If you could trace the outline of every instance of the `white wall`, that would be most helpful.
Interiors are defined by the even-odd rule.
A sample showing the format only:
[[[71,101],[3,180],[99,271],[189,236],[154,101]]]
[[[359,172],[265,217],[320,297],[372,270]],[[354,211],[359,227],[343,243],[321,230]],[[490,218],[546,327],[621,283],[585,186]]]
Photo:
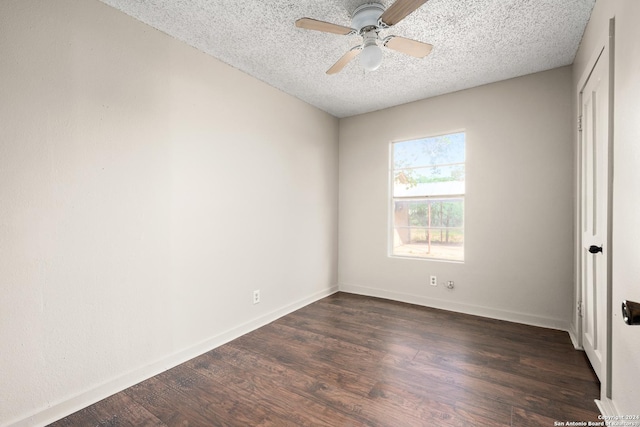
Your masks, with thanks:
[[[476,314],[565,329],[569,326],[572,309],[572,241],[573,237],[572,192],[571,67],[565,67],[341,120],[340,145],[339,281],[341,290],[389,298]],[[465,129],[467,145],[465,219],[465,264],[388,257],[389,142],[452,132]],[[429,275],[437,275],[440,283],[452,279],[456,285],[453,291],[427,285]]]
[[[213,59],[95,0],[2,0],[0,8],[0,425],[34,425],[46,423],[336,290],[337,278],[337,188],[338,120]],[[252,290],[261,289],[262,303],[252,305]]]
[[[573,78],[574,91],[576,92],[580,77],[587,69],[589,60],[597,48],[602,45],[602,36],[607,36],[610,18],[615,18],[614,79],[614,114],[613,123],[614,133],[613,146],[614,150],[612,280],[612,351],[611,400],[606,399],[604,392],[602,401],[606,409],[617,415],[640,415],[640,399],[637,392],[637,386],[640,382],[640,326],[626,326],[622,321],[620,311],[621,302],[625,299],[640,301],[640,246],[640,223],[637,216],[640,211],[640,101],[640,26],[640,3],[636,0],[597,0],[574,63]]]

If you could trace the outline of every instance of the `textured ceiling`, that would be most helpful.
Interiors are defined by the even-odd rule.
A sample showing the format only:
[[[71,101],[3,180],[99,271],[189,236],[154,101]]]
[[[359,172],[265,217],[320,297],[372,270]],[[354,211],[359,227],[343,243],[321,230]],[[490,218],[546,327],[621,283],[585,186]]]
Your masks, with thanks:
[[[338,117],[346,117],[510,78],[567,65],[572,63],[595,0],[431,0],[394,27],[381,32],[382,37],[393,34],[429,43],[434,46],[432,53],[422,60],[385,49],[382,67],[375,71],[366,72],[360,67],[357,59],[348,64],[341,73],[331,76],[324,74],[348,49],[361,43],[359,35],[343,36],[300,29],[293,25],[298,18],[308,17],[350,27],[352,11],[366,0],[101,0],[123,12],[275,87]],[[393,0],[381,0],[387,8]]]

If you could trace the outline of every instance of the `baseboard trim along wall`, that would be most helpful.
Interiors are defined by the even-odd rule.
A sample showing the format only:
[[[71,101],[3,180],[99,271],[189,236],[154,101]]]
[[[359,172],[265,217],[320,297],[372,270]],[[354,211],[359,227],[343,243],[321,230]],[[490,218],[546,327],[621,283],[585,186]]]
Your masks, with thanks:
[[[324,290],[285,306],[219,334],[191,347],[168,356],[139,369],[134,370],[85,392],[79,394],[71,398],[51,405],[26,418],[10,423],[6,427],[22,427],[41,426],[51,423],[123,390],[209,351],[263,326],[316,301],[338,292],[338,285]]]
[[[620,417],[620,413],[615,406],[612,400],[606,398],[598,400],[596,398],[595,403],[602,415],[604,420],[612,420],[614,421],[619,420],[623,420]]]
[[[578,338],[578,335],[573,324],[572,323],[567,331],[568,332],[573,345],[576,350],[583,350],[583,347],[582,347]]]
[[[570,328],[569,322],[559,319],[541,317],[522,313],[513,312],[486,307],[466,304],[416,295],[395,292],[373,288],[349,284],[342,283],[338,286],[340,291],[355,294],[383,298],[428,307],[495,319],[565,331],[569,332]]]

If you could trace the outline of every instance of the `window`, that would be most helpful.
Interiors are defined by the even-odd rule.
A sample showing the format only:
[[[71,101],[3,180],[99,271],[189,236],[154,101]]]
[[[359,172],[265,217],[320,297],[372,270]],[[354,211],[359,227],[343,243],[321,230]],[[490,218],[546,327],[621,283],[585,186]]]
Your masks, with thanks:
[[[392,226],[390,242],[391,255],[395,256],[460,261],[464,261],[464,205],[465,183],[465,132],[401,142],[392,143],[391,182],[392,191],[391,204]]]

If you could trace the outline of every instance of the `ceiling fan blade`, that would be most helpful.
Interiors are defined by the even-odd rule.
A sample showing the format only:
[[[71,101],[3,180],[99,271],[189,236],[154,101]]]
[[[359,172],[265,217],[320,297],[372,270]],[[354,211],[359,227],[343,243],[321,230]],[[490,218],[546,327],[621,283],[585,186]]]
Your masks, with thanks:
[[[356,46],[343,55],[331,68],[326,71],[326,74],[331,75],[335,74],[339,72],[354,58],[361,52],[361,46]]]
[[[380,16],[380,20],[387,26],[393,26],[424,4],[428,0],[397,0]]]
[[[418,41],[398,36],[390,36],[386,38],[385,37],[384,46],[402,53],[410,55],[419,58],[426,57],[431,51],[433,47],[431,44],[425,43]]]
[[[347,35],[355,31],[352,28],[317,20],[310,18],[301,18],[296,21],[296,26],[300,28],[343,35]]]

